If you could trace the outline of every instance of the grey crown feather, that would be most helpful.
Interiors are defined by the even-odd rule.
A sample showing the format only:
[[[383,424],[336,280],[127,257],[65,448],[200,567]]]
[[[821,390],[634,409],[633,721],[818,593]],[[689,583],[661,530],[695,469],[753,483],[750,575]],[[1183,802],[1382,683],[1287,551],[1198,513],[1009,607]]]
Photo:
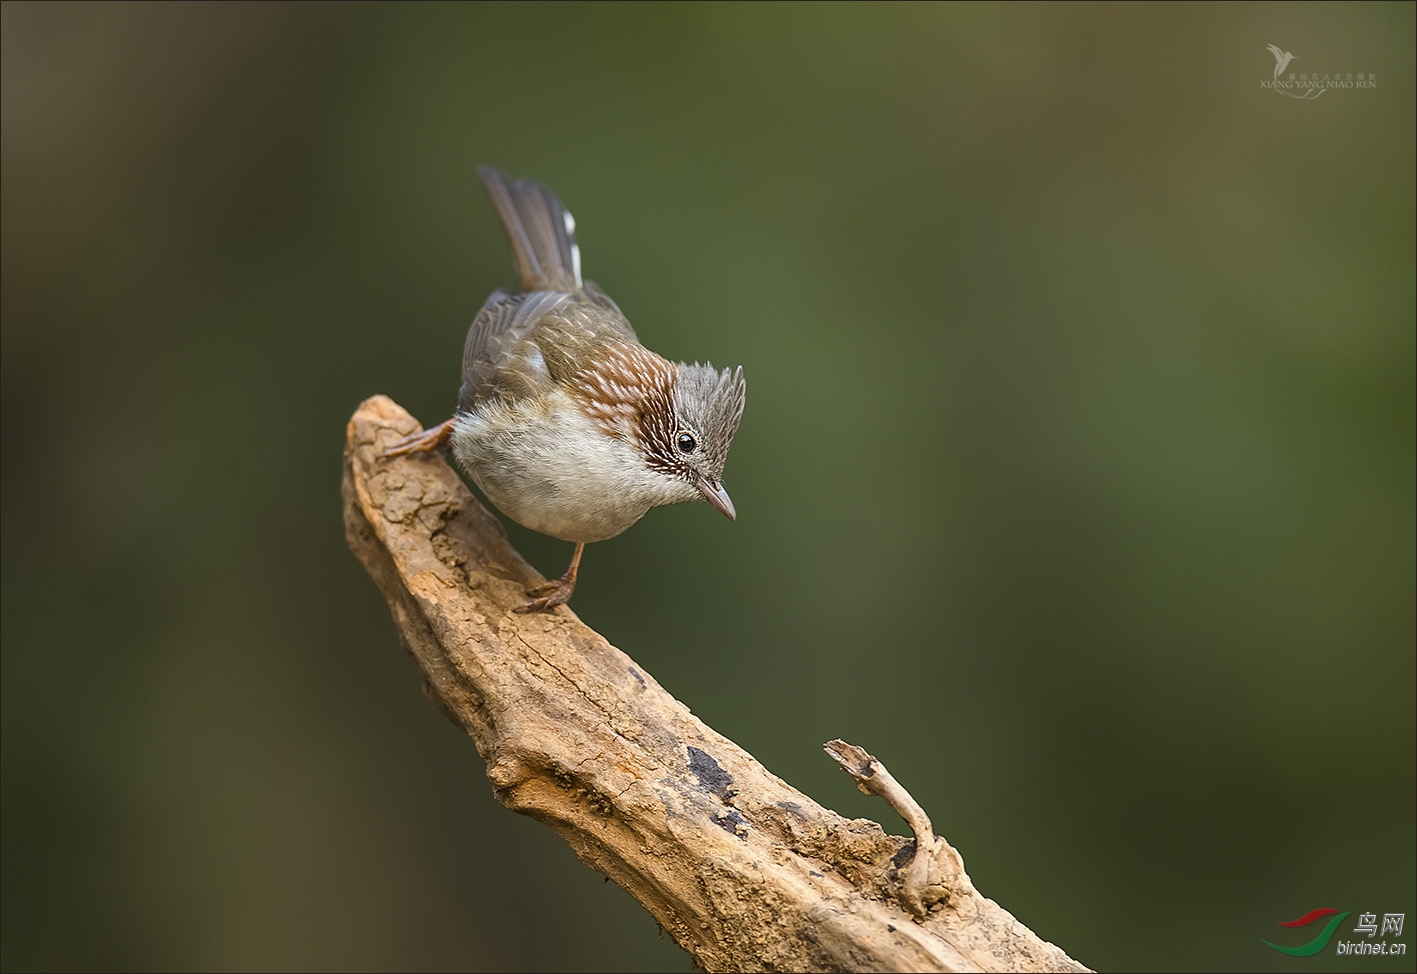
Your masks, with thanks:
[[[680,365],[675,390],[676,405],[688,412],[699,414],[685,417],[702,423],[699,434],[704,438],[703,448],[708,457],[712,459],[716,472],[720,474],[732,441],[740,424],[746,401],[746,384],[742,369],[716,371],[711,364]]]

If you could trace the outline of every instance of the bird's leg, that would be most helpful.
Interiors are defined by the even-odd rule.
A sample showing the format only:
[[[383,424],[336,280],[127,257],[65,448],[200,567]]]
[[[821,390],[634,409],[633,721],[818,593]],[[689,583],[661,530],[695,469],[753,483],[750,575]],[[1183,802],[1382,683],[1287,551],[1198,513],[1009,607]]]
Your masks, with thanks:
[[[558,580],[550,581],[528,589],[527,594],[534,597],[531,601],[520,607],[517,611],[528,612],[549,610],[568,601],[575,587],[580,562],[585,546],[584,542],[578,542],[569,567],[563,576]]]
[[[406,437],[384,450],[381,454],[384,458],[434,450],[446,444],[453,430],[454,420],[450,419],[430,429],[417,432]]]

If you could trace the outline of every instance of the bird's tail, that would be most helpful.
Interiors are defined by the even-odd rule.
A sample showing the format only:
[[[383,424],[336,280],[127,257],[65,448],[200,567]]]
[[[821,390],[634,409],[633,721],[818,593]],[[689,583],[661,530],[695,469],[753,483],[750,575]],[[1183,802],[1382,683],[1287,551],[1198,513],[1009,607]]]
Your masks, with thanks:
[[[548,186],[530,179],[511,180],[502,172],[490,166],[481,166],[478,174],[509,236],[524,291],[575,291],[582,287],[579,250],[575,238],[575,221]]]

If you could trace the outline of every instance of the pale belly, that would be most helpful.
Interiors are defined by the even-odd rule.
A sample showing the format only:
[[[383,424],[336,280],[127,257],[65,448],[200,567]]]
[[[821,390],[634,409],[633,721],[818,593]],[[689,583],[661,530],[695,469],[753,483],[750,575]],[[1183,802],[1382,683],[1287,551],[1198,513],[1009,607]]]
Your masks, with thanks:
[[[457,416],[451,439],[455,458],[492,503],[507,516],[529,528],[571,542],[592,542],[612,538],[630,527],[653,506],[697,497],[693,486],[648,469],[634,447],[606,433],[558,389],[539,404],[528,399],[512,405],[489,403]]]

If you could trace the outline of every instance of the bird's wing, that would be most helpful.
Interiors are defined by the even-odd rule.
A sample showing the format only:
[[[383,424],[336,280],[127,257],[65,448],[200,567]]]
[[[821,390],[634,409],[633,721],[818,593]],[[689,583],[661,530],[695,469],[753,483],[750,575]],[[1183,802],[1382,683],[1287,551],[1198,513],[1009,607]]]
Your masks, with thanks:
[[[469,328],[464,349],[459,409],[465,412],[493,397],[513,400],[536,394],[552,381],[536,344],[528,339],[531,332],[547,315],[576,301],[576,296],[565,292],[543,291],[511,295],[498,290],[489,297]]]
[[[1278,46],[1271,44],[1266,47],[1275,58],[1277,62],[1282,63],[1284,57],[1284,53]]]
[[[633,328],[617,304],[593,281],[585,280],[581,291],[587,301],[610,314],[598,317],[603,327],[616,332],[622,338],[638,343],[638,338]]]
[[[464,350],[459,410],[468,411],[492,397],[514,400],[539,393],[552,382],[565,381],[579,369],[598,343],[639,341],[617,304],[593,282],[582,280],[574,220],[547,185],[531,180],[512,180],[494,167],[482,166],[477,172],[509,236],[525,293],[513,296],[499,290],[489,297],[469,329]]]

